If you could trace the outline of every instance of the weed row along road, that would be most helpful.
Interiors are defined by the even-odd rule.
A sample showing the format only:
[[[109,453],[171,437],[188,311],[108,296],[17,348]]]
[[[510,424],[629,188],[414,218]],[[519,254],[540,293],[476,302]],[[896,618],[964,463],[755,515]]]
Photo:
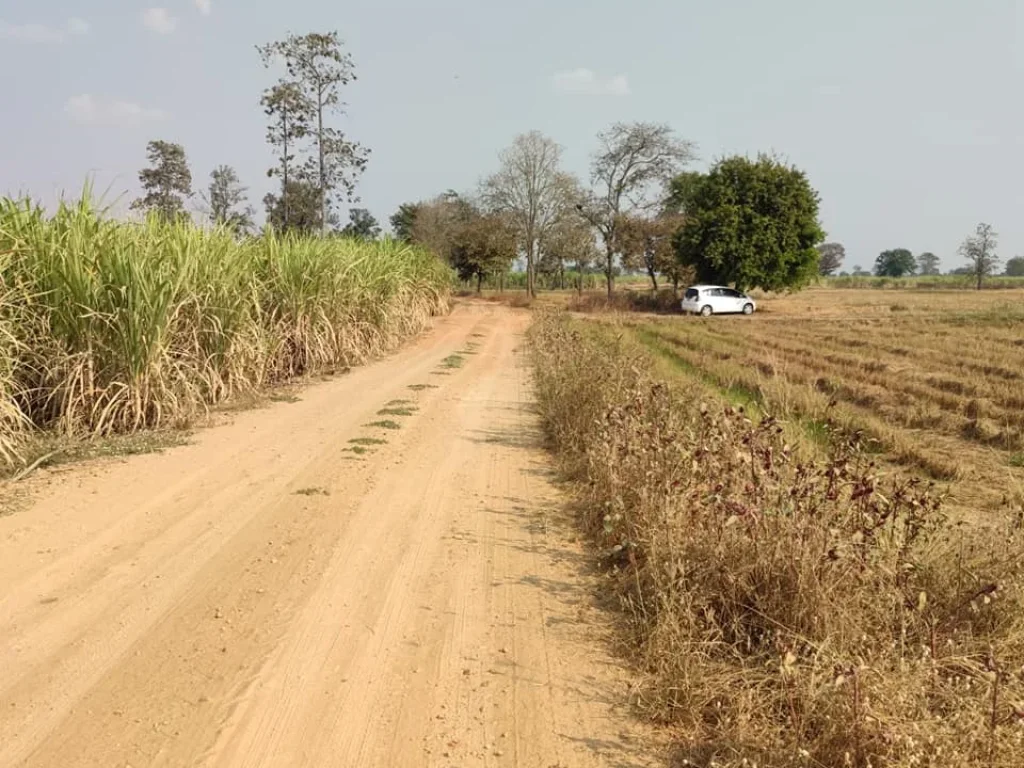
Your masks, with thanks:
[[[0,766],[467,766],[648,766],[640,747],[649,741],[625,713],[626,678],[608,658],[582,556],[551,481],[519,346],[530,316],[501,306],[463,305],[403,351],[338,379],[310,386],[297,401],[234,415],[232,423],[201,432],[192,443],[162,454],[39,472],[28,479],[33,502],[0,522],[0,757]]]

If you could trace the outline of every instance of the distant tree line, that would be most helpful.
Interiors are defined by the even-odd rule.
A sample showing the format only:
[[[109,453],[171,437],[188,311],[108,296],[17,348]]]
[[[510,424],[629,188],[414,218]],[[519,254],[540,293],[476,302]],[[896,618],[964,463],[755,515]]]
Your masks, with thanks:
[[[965,264],[950,271],[950,275],[973,276],[978,289],[982,288],[985,279],[998,273],[1000,262],[996,252],[998,237],[990,224],[982,223],[976,226],[975,233],[964,240],[957,253],[965,260]],[[873,275],[880,277],[898,278],[916,275],[927,276],[941,275],[940,258],[932,252],[924,252],[916,256],[907,248],[896,248],[882,251],[875,260]],[[826,244],[819,247],[821,275],[833,275],[841,263],[844,253],[838,244]],[[1007,260],[1004,276],[1024,276],[1024,257],[1016,257]],[[853,269],[853,276],[866,276],[872,274],[858,266]],[[843,271],[842,276],[849,274]]]
[[[687,169],[696,159],[696,146],[662,123],[617,123],[597,135],[587,184],[562,168],[562,147],[536,130],[519,136],[497,156],[497,166],[469,195],[450,190],[431,199],[403,203],[389,219],[395,238],[425,245],[451,264],[463,280],[482,285],[485,278],[502,278],[518,260],[525,266],[527,292],[535,294],[538,273],[564,287],[566,274],[580,275],[600,270],[610,296],[621,270],[646,274],[654,291],[665,281],[676,290],[691,279],[774,291],[804,287],[818,276],[837,274],[847,256],[842,243],[826,241],[819,220],[819,197],[803,172],[771,155],[722,157],[704,173]],[[357,202],[356,185],[368,162],[369,150],[346,136],[336,123],[343,113],[341,92],[356,79],[354,63],[336,32],[295,35],[256,48],[262,64],[279,75],[259,99],[267,120],[266,139],[275,157],[266,174],[280,185],[263,199],[267,225],[278,231],[333,233],[352,238],[376,239],[382,227],[366,208],[351,207],[344,227],[339,220],[338,205]],[[171,221],[189,217],[187,201],[197,195],[183,146],[157,139],[146,146],[149,165],[138,174],[144,194],[131,206]],[[255,212],[235,169],[221,164],[211,172],[208,187],[198,194],[208,220],[242,235],[255,232]],[[993,227],[981,223],[959,250],[967,265],[955,271],[975,276],[978,287],[999,268]],[[897,247],[880,253],[874,263],[874,275],[889,277],[939,274],[939,257]],[[1007,275],[1024,275],[1024,259],[1017,257],[1006,263]],[[870,274],[857,265],[852,274]]]
[[[782,290],[807,284],[818,273],[820,256],[816,246],[824,237],[818,221],[818,197],[802,172],[770,156],[724,158],[704,174],[685,169],[697,157],[694,143],[678,138],[668,125],[619,122],[597,136],[598,149],[592,157],[589,187],[560,167],[562,148],[536,130],[520,136],[498,156],[498,169],[483,178],[474,194],[461,194],[451,190],[433,199],[403,203],[389,220],[397,237],[432,248],[455,267],[460,275],[481,285],[485,277],[501,278],[518,258],[525,266],[528,292],[536,292],[536,274],[556,277],[560,285],[568,269],[577,277],[597,268],[603,273],[609,296],[620,270],[645,273],[656,291],[662,279],[676,289],[693,279],[730,283],[744,289]]]

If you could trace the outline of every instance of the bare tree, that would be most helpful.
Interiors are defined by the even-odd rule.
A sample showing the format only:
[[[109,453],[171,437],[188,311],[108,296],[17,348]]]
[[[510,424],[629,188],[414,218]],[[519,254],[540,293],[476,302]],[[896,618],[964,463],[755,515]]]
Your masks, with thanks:
[[[609,298],[614,291],[614,261],[619,248],[619,227],[623,214],[645,214],[663,205],[667,187],[684,166],[695,159],[695,144],[678,138],[667,124],[639,123],[617,123],[610,129],[598,135],[600,148],[593,158],[591,168],[592,193],[586,201],[578,206],[580,212],[598,232],[605,249],[605,269]]]
[[[577,185],[573,177],[559,170],[561,146],[536,130],[516,137],[511,146],[500,153],[501,169],[483,181],[481,193],[482,199],[490,210],[505,215],[512,224],[526,259],[528,293],[531,297],[536,295],[536,267],[540,244],[557,221],[567,215],[576,201],[574,195]]]
[[[1000,264],[995,252],[997,241],[997,235],[990,224],[978,223],[974,236],[967,238],[961,246],[960,253],[967,261],[967,266],[971,274],[975,275],[977,282],[977,289],[981,291],[984,277],[994,274]]]

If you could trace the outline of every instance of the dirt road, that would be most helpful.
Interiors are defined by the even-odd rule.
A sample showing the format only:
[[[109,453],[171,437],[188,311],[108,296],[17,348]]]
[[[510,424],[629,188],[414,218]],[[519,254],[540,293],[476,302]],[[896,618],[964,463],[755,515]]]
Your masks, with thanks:
[[[520,766],[527,768],[654,765],[644,750],[649,741],[627,714],[627,680],[607,649],[606,620],[593,605],[593,586],[541,449],[520,347],[527,317],[508,308],[466,304],[399,354],[303,391],[299,401],[234,415],[232,423],[200,432],[189,446],[37,476],[32,505],[0,519],[0,767],[256,766]],[[416,410],[411,415],[377,414],[391,401],[409,399]],[[357,437],[387,440],[360,457],[349,450]],[[461,368],[441,368],[443,358],[475,344]],[[400,422],[401,429],[363,426],[383,418]]]

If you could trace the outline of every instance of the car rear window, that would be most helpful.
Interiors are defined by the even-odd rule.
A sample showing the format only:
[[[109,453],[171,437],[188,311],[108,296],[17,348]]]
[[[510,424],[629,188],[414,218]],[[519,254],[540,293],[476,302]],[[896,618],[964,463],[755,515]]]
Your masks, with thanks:
[[[697,289],[690,289],[686,290],[684,298],[688,300],[692,300],[697,298],[699,294]]]

